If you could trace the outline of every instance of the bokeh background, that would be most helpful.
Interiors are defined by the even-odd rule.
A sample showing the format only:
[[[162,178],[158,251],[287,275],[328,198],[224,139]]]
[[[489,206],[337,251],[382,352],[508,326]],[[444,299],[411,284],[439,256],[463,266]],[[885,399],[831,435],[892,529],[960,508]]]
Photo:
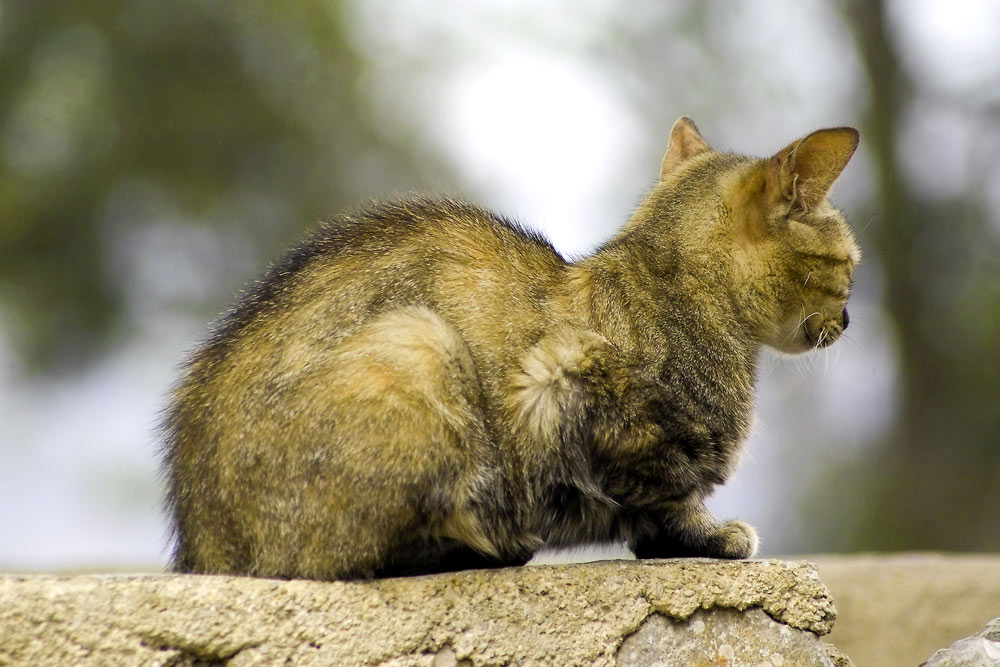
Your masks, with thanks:
[[[263,266],[318,219],[406,192],[445,193],[473,199],[540,229],[567,255],[585,253],[613,233],[656,177],[671,122],[682,113],[693,117],[713,147],[766,156],[818,127],[851,124],[862,129],[861,148],[836,187],[834,201],[847,210],[865,253],[851,305],[852,329],[831,349],[795,359],[765,353],[761,363],[758,427],[737,477],[711,500],[714,510],[758,525],[765,554],[898,549],[1000,550],[1000,52],[1000,3],[917,0],[631,2],[560,0],[336,0],[281,3],[267,0],[81,0],[71,3],[1,0],[0,22],[0,569],[158,568],[168,558],[155,429],[163,399],[183,357]]]

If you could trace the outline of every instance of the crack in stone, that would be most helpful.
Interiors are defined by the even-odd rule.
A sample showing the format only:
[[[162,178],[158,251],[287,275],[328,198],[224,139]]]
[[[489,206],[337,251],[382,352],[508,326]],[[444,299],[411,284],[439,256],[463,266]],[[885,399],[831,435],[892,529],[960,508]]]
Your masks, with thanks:
[[[147,637],[141,640],[140,644],[145,647],[164,652],[176,652],[165,665],[169,667],[219,667],[228,665],[230,661],[246,649],[255,648],[255,643],[237,647],[233,650],[215,650],[199,645],[174,645],[159,638]]]

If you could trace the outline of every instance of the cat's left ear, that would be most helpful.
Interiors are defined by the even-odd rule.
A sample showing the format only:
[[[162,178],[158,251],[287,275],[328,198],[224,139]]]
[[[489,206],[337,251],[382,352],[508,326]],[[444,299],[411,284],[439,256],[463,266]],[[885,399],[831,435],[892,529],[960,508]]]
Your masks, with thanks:
[[[791,203],[808,210],[822,202],[853,155],[858,145],[860,136],[858,130],[852,127],[839,127],[816,131],[791,144],[770,159],[771,176],[780,196]]]
[[[682,116],[674,124],[670,133],[668,148],[661,164],[660,181],[664,179],[681,164],[694,156],[711,149],[701,136],[693,120],[686,116]]]

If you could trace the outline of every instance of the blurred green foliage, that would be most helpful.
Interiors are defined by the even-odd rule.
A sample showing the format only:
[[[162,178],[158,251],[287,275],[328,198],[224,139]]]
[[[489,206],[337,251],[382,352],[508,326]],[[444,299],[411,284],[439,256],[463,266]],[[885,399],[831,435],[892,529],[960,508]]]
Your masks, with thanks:
[[[4,2],[0,8],[0,302],[14,326],[8,328],[33,369],[51,369],[85,361],[107,344],[122,315],[126,288],[109,269],[115,219],[140,225],[143,216],[113,197],[120,188],[139,184],[159,190],[186,219],[200,225],[237,214],[226,210],[227,203],[251,195],[281,204],[266,227],[246,230],[271,252],[299,226],[365,196],[403,170],[408,156],[370,127],[358,83],[365,65],[349,46],[339,2],[276,3],[260,0],[232,3],[203,0],[84,0],[77,2]]]

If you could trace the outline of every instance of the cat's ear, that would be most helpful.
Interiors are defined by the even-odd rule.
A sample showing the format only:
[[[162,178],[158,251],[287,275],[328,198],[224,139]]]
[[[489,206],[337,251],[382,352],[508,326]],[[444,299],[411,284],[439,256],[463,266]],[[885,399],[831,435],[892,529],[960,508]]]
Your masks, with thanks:
[[[811,209],[825,199],[833,184],[854,154],[859,142],[859,131],[851,127],[839,127],[816,131],[791,144],[770,159],[770,168],[772,184],[783,199],[806,210]]]
[[[694,122],[688,117],[682,116],[674,124],[670,133],[668,148],[661,164],[660,180],[664,179],[682,163],[694,156],[710,149],[708,145],[701,136]]]

